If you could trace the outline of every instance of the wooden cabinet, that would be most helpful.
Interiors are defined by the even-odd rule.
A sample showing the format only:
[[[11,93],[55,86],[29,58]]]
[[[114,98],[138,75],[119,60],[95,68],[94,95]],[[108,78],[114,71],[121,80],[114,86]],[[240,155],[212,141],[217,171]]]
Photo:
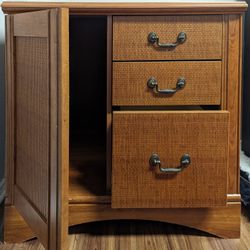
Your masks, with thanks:
[[[240,229],[239,160],[239,118],[241,82],[242,15],[247,6],[244,2],[231,1],[214,3],[67,3],[30,3],[6,2],[1,5],[6,15],[6,138],[7,207],[16,208],[45,247],[49,249],[67,249],[68,226],[94,221],[117,219],[139,219],[163,221],[193,227],[222,237],[231,238],[239,237]]]

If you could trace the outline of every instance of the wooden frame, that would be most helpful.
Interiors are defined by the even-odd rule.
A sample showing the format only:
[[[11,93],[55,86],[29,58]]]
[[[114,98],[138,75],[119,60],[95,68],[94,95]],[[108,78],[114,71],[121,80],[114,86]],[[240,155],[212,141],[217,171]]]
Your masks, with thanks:
[[[50,216],[55,217],[58,221],[51,221],[50,227],[53,228],[49,236],[51,244],[48,248],[53,249],[67,248],[67,232],[68,226],[91,221],[114,219],[141,219],[156,220],[180,224],[200,229],[222,237],[229,238],[240,237],[240,208],[239,183],[239,130],[242,56],[242,12],[246,10],[247,6],[246,2],[220,2],[211,4],[205,3],[83,3],[49,3],[15,2],[4,2],[1,7],[6,14],[11,14],[6,17],[7,28],[6,33],[7,48],[6,53],[7,76],[6,95],[7,99],[6,112],[6,126],[7,130],[6,141],[6,159],[8,194],[7,205],[13,204],[14,192],[13,188],[14,172],[14,130],[15,118],[13,105],[14,101],[13,66],[13,39],[12,14],[53,8],[64,7],[58,12],[60,21],[57,26],[51,26],[50,35],[59,40],[58,57],[55,52],[53,56],[52,71],[58,73],[58,100],[54,100],[52,109],[59,108],[57,118],[61,129],[57,139],[57,145],[51,145],[53,152],[59,156],[55,159],[62,168],[58,176],[58,186],[51,180],[52,195],[50,197],[50,205],[57,199],[57,207],[51,207]],[[214,14],[223,15],[222,76],[221,99],[221,109],[230,111],[229,142],[229,157],[227,193],[227,206],[223,207],[198,209],[190,208],[183,210],[178,208],[149,210],[143,209],[111,209],[111,199],[108,191],[106,196],[94,197],[86,197],[80,200],[68,201],[67,195],[68,189],[68,153],[64,154],[68,149],[68,128],[69,124],[68,117],[69,113],[68,106],[68,91],[69,74],[68,69],[69,63],[67,59],[68,54],[68,15],[107,15],[107,96],[108,100],[106,120],[107,130],[107,164],[111,163],[111,142],[112,108],[111,104],[112,54],[112,16],[117,15],[179,15]],[[107,187],[110,191],[110,177],[111,169],[107,169]],[[53,14],[50,21],[55,24],[57,18]],[[53,170],[50,175],[54,177],[57,173]],[[56,75],[52,74],[51,77],[55,79]],[[59,191],[56,197],[56,190]],[[198,214],[197,219],[193,218]],[[205,218],[201,224],[201,219]]]

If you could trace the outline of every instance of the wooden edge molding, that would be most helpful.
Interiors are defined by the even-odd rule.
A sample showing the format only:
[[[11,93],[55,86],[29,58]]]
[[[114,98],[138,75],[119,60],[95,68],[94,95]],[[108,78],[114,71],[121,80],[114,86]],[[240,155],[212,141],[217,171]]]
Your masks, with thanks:
[[[239,135],[240,125],[240,116],[239,114],[241,109],[239,100],[241,95],[240,91],[241,87],[241,73],[240,71],[242,62],[241,61],[241,51],[242,47],[241,42],[241,16],[237,15],[228,15],[228,43],[227,66],[227,97],[226,95],[227,103],[227,109],[230,113],[229,134],[230,134],[229,138],[228,173],[228,193],[239,193],[239,187],[239,150],[240,146],[239,145],[240,139]]]
[[[244,1],[237,1],[233,2],[231,1],[215,2],[211,3],[205,2],[176,2],[154,3],[155,2],[147,3],[141,2],[127,3],[125,2],[121,3],[108,2],[104,3],[98,2],[95,3],[85,2],[80,3],[74,2],[9,2],[7,1],[2,3],[1,7],[5,14],[16,13],[31,11],[41,10],[51,8],[69,8],[71,13],[82,13],[89,14],[93,13],[114,14],[131,14],[135,13],[146,14],[168,14],[183,13],[187,14],[200,13],[240,13],[246,11],[248,4]]]
[[[105,196],[74,196],[69,198],[69,204],[110,204],[111,202],[111,196],[107,195]]]
[[[227,200],[228,204],[230,202],[240,202],[241,200],[241,195],[239,194],[228,194],[227,196]]]
[[[68,249],[68,201],[69,179],[69,105],[69,45],[69,14],[67,8],[62,8],[59,10],[58,27],[58,57],[58,94],[58,104],[59,102],[58,111],[58,122],[59,126],[58,143],[57,148],[58,146],[58,192],[57,224],[58,242],[57,249],[66,250]],[[55,24],[53,27],[56,28]]]
[[[111,196],[107,195],[105,196],[76,196],[70,197],[69,202],[69,204],[111,204]],[[240,194],[228,194],[227,197],[227,203],[232,202],[239,202],[241,201],[241,197]]]

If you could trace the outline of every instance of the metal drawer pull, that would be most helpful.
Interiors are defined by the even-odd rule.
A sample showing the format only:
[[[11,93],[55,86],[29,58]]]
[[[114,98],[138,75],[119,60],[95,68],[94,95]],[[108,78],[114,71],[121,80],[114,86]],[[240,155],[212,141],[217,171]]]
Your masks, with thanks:
[[[176,42],[172,43],[160,43],[158,35],[154,32],[150,32],[148,36],[148,41],[152,44],[156,44],[157,46],[161,48],[165,48],[169,50],[175,49],[178,45],[182,44],[186,41],[187,37],[185,32],[181,32],[178,34]]]
[[[191,159],[189,155],[188,154],[184,154],[181,158],[180,162],[180,166],[176,168],[167,168],[161,167],[161,162],[160,158],[156,153],[152,154],[149,160],[149,163],[151,167],[157,167],[155,166],[159,165],[159,168],[160,172],[167,173],[176,173],[180,172],[191,163]]]
[[[172,89],[160,89],[158,88],[158,84],[157,80],[153,77],[151,77],[147,82],[147,84],[148,88],[153,89],[155,93],[166,94],[173,94],[177,92],[179,90],[183,89],[186,83],[185,79],[184,78],[180,78],[178,79],[176,84],[176,88]]]

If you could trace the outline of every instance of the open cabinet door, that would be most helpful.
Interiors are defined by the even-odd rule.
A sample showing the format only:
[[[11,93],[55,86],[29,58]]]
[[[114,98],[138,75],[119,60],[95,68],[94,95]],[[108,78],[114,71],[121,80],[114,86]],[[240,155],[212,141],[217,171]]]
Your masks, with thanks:
[[[11,15],[7,17],[7,43],[7,47],[10,51],[7,55],[7,89],[12,86],[12,105],[7,106],[7,110],[14,113],[13,145],[7,145],[7,149],[13,147],[14,156],[13,171],[13,204],[37,236],[46,249],[67,249],[68,217],[68,113],[69,106],[68,99],[69,92],[68,87],[69,83],[68,74],[68,45],[69,41],[68,28],[68,9],[54,9],[49,10]],[[10,67],[12,71],[12,76],[8,73]],[[7,92],[7,98],[11,94]]]

